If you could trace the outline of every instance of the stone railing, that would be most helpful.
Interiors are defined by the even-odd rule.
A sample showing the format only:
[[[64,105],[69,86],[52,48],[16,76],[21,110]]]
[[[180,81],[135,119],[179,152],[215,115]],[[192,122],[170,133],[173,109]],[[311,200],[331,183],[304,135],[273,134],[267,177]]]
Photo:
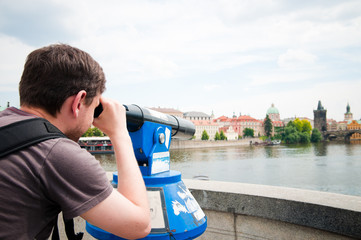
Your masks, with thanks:
[[[204,234],[196,239],[203,240],[238,240],[245,239],[249,240],[264,239],[270,240],[291,239],[295,240],[314,239],[332,239],[336,240],[351,239],[361,239],[361,197],[314,191],[279,187],[248,184],[226,182],[191,180],[185,178],[184,182],[198,202],[207,216],[208,226]],[[85,221],[79,217],[75,219],[76,231],[84,231]],[[65,236],[62,227],[62,221],[58,220],[61,236]],[[94,239],[86,231],[83,240]]]
[[[220,239],[224,240],[255,239],[336,239],[361,239],[361,197],[314,191],[279,187],[225,182],[190,180],[183,180],[208,217],[208,226],[206,232],[198,239],[205,240]]]

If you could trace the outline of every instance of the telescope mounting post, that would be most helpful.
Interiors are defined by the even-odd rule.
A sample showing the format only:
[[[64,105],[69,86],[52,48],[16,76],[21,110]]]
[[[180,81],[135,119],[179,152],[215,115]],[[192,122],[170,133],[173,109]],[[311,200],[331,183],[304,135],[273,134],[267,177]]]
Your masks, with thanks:
[[[172,134],[172,127],[163,124],[152,122],[144,121],[143,125],[136,131],[129,132],[133,145],[134,152],[140,168],[147,190],[150,209],[152,229],[150,235],[140,240],[167,240],[172,239],[183,240],[196,238],[202,234],[206,230],[207,224],[207,218],[194,198],[181,179],[181,172],[170,170],[170,156],[169,151]],[[94,226],[86,222],[86,229],[93,237],[103,240],[110,239],[119,240],[123,239]],[[113,186],[117,185],[118,179],[118,175],[116,171],[113,175]]]

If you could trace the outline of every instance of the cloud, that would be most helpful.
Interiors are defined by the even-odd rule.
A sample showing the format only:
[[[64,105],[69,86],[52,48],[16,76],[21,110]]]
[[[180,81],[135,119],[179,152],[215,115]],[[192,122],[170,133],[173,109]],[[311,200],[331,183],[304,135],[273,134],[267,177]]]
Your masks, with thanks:
[[[50,43],[69,40],[77,32],[71,32],[65,27],[64,20],[69,17],[68,12],[69,7],[59,2],[55,1],[40,0],[30,1],[15,0],[13,1],[0,1],[0,31],[4,34],[18,38],[22,42],[36,46],[46,45]]]
[[[0,71],[1,75],[0,80],[0,91],[4,92],[7,91],[17,91],[18,84],[21,76],[26,57],[32,48],[13,37],[4,36],[0,32],[0,51],[1,55],[0,60]]]
[[[300,49],[288,49],[286,53],[282,54],[278,57],[278,65],[283,68],[302,68],[306,66],[309,66],[315,63],[317,59],[317,56]]]
[[[160,101],[168,99],[167,104],[201,111],[210,112],[213,108],[216,114],[226,108],[231,112],[241,112],[264,117],[265,112],[273,101],[286,116],[304,112],[300,103],[293,108],[287,97],[301,98],[310,94],[326,94],[319,97],[341,99],[349,95],[356,99],[353,86],[350,91],[337,94],[326,86],[343,89],[346,82],[350,86],[357,85],[360,74],[361,38],[361,2],[356,0],[342,1],[242,1],[234,0],[210,1],[206,0],[192,1],[187,0],[151,1],[146,0],[134,1],[103,1],[37,0],[29,2],[24,0],[0,1],[0,79],[1,91],[16,89],[26,56],[34,48],[56,42],[68,43],[89,52],[104,68],[108,82],[109,96],[116,99],[120,98],[117,90],[120,84],[126,92],[121,95],[122,100],[130,100],[142,101],[149,105],[159,104],[155,98],[149,99],[149,90],[162,92]],[[220,88],[225,91],[218,91],[217,99],[210,93]],[[194,93],[191,98],[187,98],[191,86]],[[178,98],[174,97],[175,93],[166,89],[177,89]],[[313,100],[304,103],[314,105]],[[133,91],[144,98],[136,97]]]
[[[218,84],[210,84],[208,85],[204,85],[204,90],[208,92],[211,92],[220,88],[222,86]]]

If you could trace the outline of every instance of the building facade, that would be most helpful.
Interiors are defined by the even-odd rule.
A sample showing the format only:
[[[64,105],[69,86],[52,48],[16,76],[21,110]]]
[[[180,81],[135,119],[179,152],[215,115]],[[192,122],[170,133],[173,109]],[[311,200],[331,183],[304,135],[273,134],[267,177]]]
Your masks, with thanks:
[[[344,121],[352,121],[353,119],[353,114],[351,113],[349,103],[348,103],[346,107],[346,113],[344,115]]]
[[[360,121],[354,120],[351,121],[350,120],[347,126],[347,130],[357,130],[361,129],[361,119]],[[354,133],[350,138],[350,140],[360,140],[361,138],[361,134],[359,133]]]
[[[196,131],[195,132],[194,139],[199,140],[201,140],[204,129],[206,131],[209,137],[209,140],[213,140],[216,134],[219,130],[219,126],[214,121],[208,120],[190,120],[194,123]]]
[[[197,112],[193,111],[191,112],[187,112],[183,114],[184,118],[193,122],[195,126],[196,131],[195,132],[194,139],[200,140],[202,136],[203,131],[205,130],[209,136],[209,139],[212,140],[214,139],[215,135],[219,130],[219,125],[215,122],[213,120],[212,116],[202,112]]]
[[[272,136],[274,136],[276,131],[275,129],[280,128],[285,126],[284,122],[280,120],[280,114],[278,110],[273,103],[272,103],[270,108],[267,110],[266,115],[271,119],[272,123]],[[264,127],[264,123],[265,119],[263,122],[263,129]]]
[[[249,128],[254,130],[254,135],[255,137],[264,135],[263,122],[254,118],[249,116],[244,115],[238,117],[228,118],[224,116],[223,116],[214,120],[217,122],[220,127],[229,127],[231,126],[233,131],[237,134],[237,138],[238,140],[238,136],[243,136],[243,133],[244,129]]]

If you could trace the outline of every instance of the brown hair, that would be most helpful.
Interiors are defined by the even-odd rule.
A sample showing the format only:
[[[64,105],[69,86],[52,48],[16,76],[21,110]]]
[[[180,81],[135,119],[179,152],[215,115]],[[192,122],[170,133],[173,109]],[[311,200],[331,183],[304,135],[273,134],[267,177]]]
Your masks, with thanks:
[[[67,98],[76,94],[83,89],[87,92],[86,99],[86,104],[90,104],[95,96],[104,92],[105,88],[105,76],[101,67],[89,54],[79,49],[63,44],[55,44],[35,50],[28,55],[19,85],[20,105],[38,107],[42,108],[50,114],[54,116],[60,111],[61,107]]]

